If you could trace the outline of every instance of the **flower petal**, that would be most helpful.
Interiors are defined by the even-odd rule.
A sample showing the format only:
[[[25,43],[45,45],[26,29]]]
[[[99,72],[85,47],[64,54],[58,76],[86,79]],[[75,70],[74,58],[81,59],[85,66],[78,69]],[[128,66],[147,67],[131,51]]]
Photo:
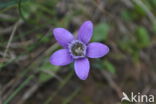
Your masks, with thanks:
[[[50,63],[54,65],[59,66],[70,64],[73,60],[69,53],[67,49],[61,49],[57,51],[52,54],[50,58]]]
[[[85,80],[88,76],[89,71],[90,67],[89,60],[86,58],[81,59],[75,60],[74,66],[76,75],[82,80]]]
[[[53,31],[53,33],[55,37],[55,38],[61,46],[65,47],[66,48],[68,43],[72,41],[74,38],[74,36],[67,30],[63,28],[55,28]]]
[[[97,42],[92,42],[94,43],[90,43],[87,48],[87,56],[91,58],[99,58],[105,55],[109,52],[109,47],[107,45]]]
[[[83,23],[80,28],[78,32],[78,39],[83,42],[86,43],[88,43],[91,39],[93,32],[93,23],[91,21],[87,21]]]

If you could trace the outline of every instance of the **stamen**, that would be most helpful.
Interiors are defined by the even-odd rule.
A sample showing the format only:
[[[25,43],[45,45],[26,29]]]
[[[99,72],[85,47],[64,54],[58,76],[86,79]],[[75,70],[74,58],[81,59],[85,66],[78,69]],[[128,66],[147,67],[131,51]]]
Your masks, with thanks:
[[[76,40],[72,41],[69,45],[69,50],[71,54],[73,57],[74,58],[76,59],[79,58],[85,57],[86,52],[86,48],[85,44],[78,40]]]

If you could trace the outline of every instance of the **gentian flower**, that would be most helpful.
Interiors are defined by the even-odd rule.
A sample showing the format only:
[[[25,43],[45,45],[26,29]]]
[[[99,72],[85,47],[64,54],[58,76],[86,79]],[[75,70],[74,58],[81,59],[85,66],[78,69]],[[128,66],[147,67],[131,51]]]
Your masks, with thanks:
[[[91,21],[87,21],[83,23],[78,31],[78,35],[79,36],[75,37],[67,30],[63,28],[55,28],[53,31],[54,36],[57,41],[63,48],[53,53],[50,58],[50,63],[57,66],[63,66],[71,63],[74,62],[74,67],[76,75],[82,80],[85,80],[88,76],[90,68],[90,64],[88,58],[99,58],[105,56],[109,51],[109,49],[107,45],[98,42],[94,42],[90,43],[89,42],[91,39],[93,32],[93,24]]]

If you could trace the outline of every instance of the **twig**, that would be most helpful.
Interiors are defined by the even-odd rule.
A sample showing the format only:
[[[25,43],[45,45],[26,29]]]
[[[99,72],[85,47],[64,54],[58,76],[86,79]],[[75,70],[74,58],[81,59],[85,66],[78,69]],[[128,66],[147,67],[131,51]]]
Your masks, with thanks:
[[[41,83],[36,83],[36,84],[29,88],[19,101],[18,100],[17,104],[24,104],[24,102],[28,99],[30,99],[28,98],[34,94],[32,93],[36,93],[34,92],[39,88],[40,84]]]
[[[0,17],[0,18],[5,19],[9,19],[16,18],[12,16],[7,14],[2,14],[1,12]]]
[[[142,1],[143,0],[133,0],[135,3],[141,7],[143,8],[141,9],[145,9],[144,10],[147,14],[152,23],[154,22],[154,25],[156,23],[156,19],[154,15],[153,14],[149,9]]]
[[[27,40],[29,41],[16,42],[13,43],[9,46],[12,48],[18,48],[30,45],[31,44],[33,44],[33,40]]]
[[[5,29],[1,28],[0,29],[0,34],[5,34],[10,32],[13,28],[13,26],[11,26]]]
[[[21,19],[19,20],[15,23],[15,24],[13,28],[13,30],[10,36],[8,43],[4,52],[3,58],[4,57],[6,57],[9,47],[14,36],[17,28],[23,21]]]
[[[0,63],[6,62],[8,60],[5,58],[0,58]]]
[[[127,7],[132,8],[134,7],[133,2],[132,4],[131,0],[121,0]]]
[[[115,20],[116,20],[116,17],[110,13],[108,12],[110,11],[106,11],[101,4],[101,6],[98,5],[100,4],[96,2],[92,3],[95,4],[93,5],[97,7],[97,8],[102,14],[107,15],[111,18]]]
[[[107,71],[103,70],[102,69],[102,73],[103,75],[106,79],[111,87],[115,90],[118,95],[119,98],[123,97],[122,96],[122,92],[120,88],[113,80],[111,76]]]
[[[3,96],[2,95],[2,99],[5,99],[7,94],[6,95],[7,89],[11,88],[11,84],[12,86],[16,81],[16,79],[13,79],[10,81],[5,85],[3,87],[1,92]]]

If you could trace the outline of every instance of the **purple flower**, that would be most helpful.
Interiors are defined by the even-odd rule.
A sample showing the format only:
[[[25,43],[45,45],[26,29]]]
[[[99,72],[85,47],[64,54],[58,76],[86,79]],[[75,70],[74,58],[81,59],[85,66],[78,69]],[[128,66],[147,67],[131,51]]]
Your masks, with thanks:
[[[61,66],[69,64],[72,62],[74,62],[74,67],[76,75],[82,80],[85,80],[88,76],[89,71],[90,69],[90,65],[89,61],[87,57],[92,58],[99,58],[106,55],[109,51],[109,47],[104,44],[97,42],[88,43],[91,39],[93,31],[93,25],[91,21],[85,21],[81,26],[78,32],[78,37],[74,38],[74,36],[67,30],[63,28],[55,28],[53,31],[54,36],[57,41],[64,49],[61,49],[53,53],[50,58],[50,63],[54,65]]]

